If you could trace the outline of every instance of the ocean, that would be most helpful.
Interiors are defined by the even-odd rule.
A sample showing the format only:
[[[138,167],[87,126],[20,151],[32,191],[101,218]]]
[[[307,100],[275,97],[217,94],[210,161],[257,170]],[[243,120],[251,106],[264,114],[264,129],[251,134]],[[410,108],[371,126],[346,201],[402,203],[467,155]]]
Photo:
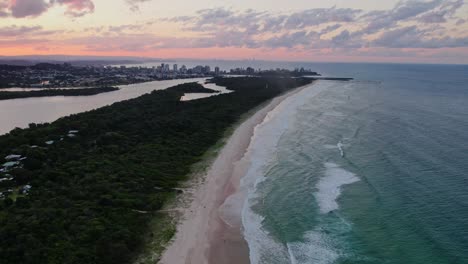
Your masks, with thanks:
[[[249,243],[251,264],[270,263],[312,264],[345,263],[392,263],[437,264],[468,263],[468,66],[375,64],[316,64],[309,67],[331,76],[354,77],[352,82],[319,81],[283,101],[256,129],[249,151],[252,165],[241,184],[250,191],[242,213],[245,239]]]
[[[252,264],[288,263],[295,264],[340,264],[369,263],[449,264],[468,263],[468,66],[457,65],[350,64],[328,63],[297,63],[246,61],[175,61],[180,65],[194,66],[199,64],[226,69],[251,66],[264,69],[305,67],[329,77],[354,77],[351,82],[318,81],[283,101],[256,129],[249,151],[252,165],[241,183],[249,190],[242,214],[245,237],[249,245]],[[4,133],[18,126],[24,127],[31,122],[39,123],[52,121],[62,116],[87,110],[125,99],[132,98],[152,90],[166,88],[180,81],[167,81],[146,84],[137,91],[122,88],[121,92],[98,95],[84,99],[66,98],[34,98],[10,100],[1,103],[0,132]]]

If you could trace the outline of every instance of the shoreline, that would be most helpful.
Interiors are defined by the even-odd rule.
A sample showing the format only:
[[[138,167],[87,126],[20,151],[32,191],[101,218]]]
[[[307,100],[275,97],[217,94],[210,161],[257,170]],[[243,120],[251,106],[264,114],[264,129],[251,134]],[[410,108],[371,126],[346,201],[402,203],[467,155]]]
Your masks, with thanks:
[[[301,91],[312,84],[299,87],[279,96],[260,106],[248,117],[239,124],[228,138],[225,145],[221,148],[206,172],[202,176],[201,183],[194,183],[194,190],[191,196],[190,206],[182,211],[182,220],[177,223],[177,233],[161,256],[160,263],[165,264],[245,264],[250,263],[248,245],[243,236],[241,216],[240,212],[246,195],[240,189],[240,181],[249,168],[249,159],[245,155],[251,142],[256,126],[262,123],[269,112],[276,108],[283,100]]]

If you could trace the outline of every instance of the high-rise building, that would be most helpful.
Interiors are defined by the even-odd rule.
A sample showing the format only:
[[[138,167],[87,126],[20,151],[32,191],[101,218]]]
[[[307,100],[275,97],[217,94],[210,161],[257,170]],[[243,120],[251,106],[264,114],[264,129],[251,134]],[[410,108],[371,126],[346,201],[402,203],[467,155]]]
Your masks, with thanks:
[[[219,75],[220,71],[220,69],[217,65],[215,68],[215,74],[218,75]]]
[[[199,65],[193,68],[193,73],[199,74],[203,73],[205,68],[203,66]]]
[[[178,72],[178,65],[176,64],[173,65],[173,70],[174,72]]]

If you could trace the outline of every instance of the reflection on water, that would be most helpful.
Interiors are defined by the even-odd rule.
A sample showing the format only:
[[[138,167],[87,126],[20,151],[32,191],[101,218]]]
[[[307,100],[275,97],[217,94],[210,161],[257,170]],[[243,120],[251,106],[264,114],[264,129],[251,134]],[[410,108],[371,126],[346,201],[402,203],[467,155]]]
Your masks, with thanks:
[[[0,92],[19,92],[17,91],[24,92],[36,91],[53,90],[62,89],[71,90],[75,89],[92,88],[96,88],[94,87],[66,87],[48,88],[47,87],[41,88],[25,88],[14,87],[10,88],[4,88],[0,89]]]
[[[86,96],[66,97],[62,96],[48,97],[41,97],[18,99],[0,101],[0,134],[4,134],[16,127],[25,128],[31,123],[38,123],[51,122],[61,117],[73,114],[91,110],[124,100],[132,99],[155,90],[162,90],[180,84],[190,82],[200,82],[205,81],[204,77],[194,79],[186,79],[158,81],[128,85],[118,86],[121,90],[113,92],[103,93],[91,96]],[[210,88],[208,84],[206,87]]]
[[[199,99],[217,95],[229,93],[234,92],[225,88],[226,87],[219,86],[213,83],[205,83],[205,81],[200,81],[199,83],[203,85],[204,87],[212,90],[219,91],[219,93],[190,93],[184,94],[184,95],[181,99],[181,101],[187,101]]]

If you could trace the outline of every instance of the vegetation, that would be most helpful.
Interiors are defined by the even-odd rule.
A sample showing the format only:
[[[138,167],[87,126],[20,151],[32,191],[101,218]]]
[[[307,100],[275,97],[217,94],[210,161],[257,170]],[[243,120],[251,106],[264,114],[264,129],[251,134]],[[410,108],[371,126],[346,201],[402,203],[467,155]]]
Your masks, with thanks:
[[[174,91],[176,91],[184,93],[219,93],[219,91],[214,90],[206,88],[198,83],[186,83],[188,84],[180,85],[170,88]]]
[[[120,88],[112,87],[97,87],[95,88],[91,88],[69,89],[49,89],[29,91],[14,91],[10,92],[6,91],[0,91],[0,100],[4,100],[21,98],[36,97],[59,96],[87,96],[94,95],[102,93],[116,91]]]
[[[299,78],[214,78],[214,82],[236,92],[192,101],[179,101],[184,93],[203,90],[199,84],[185,84],[91,111],[62,118],[50,124],[32,125],[27,129],[14,129],[8,134],[0,137],[0,157],[15,154],[26,158],[15,168],[11,168],[1,174],[0,178],[10,176],[13,180],[1,182],[0,190],[10,188],[22,189],[26,185],[32,186],[30,191],[12,199],[12,194],[0,201],[0,263],[103,264],[131,263],[145,247],[144,243],[151,228],[158,225],[154,216],[169,198],[174,196],[174,190],[190,173],[191,166],[200,161],[207,150],[223,137],[224,132],[246,112],[289,89],[307,84],[311,80]],[[161,235],[160,241],[168,241],[176,229],[170,225]]]

